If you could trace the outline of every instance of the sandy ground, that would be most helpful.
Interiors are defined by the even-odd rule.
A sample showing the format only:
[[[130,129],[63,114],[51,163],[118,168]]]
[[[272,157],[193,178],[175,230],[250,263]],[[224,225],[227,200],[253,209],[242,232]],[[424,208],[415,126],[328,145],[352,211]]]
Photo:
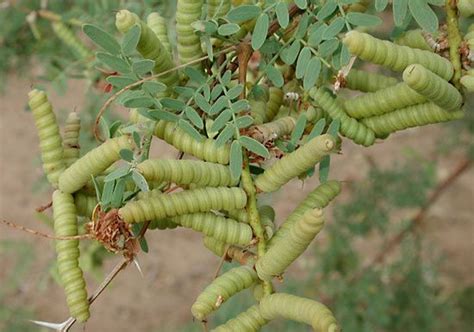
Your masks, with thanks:
[[[157,331],[163,327],[191,321],[190,306],[196,295],[211,279],[218,260],[203,248],[200,235],[190,231],[181,230],[153,232],[148,238],[151,253],[139,257],[145,276],[143,280],[135,268],[129,268],[120,274],[109,289],[94,304],[92,317],[87,324],[86,331],[131,331]],[[51,230],[35,218],[34,208],[49,201],[49,193],[31,194],[33,184],[42,173],[37,161],[38,151],[38,141],[30,113],[23,111],[26,104],[26,96],[31,84],[28,80],[11,77],[6,94],[0,97],[0,168],[0,217],[47,233]],[[446,281],[458,285],[474,281],[474,263],[472,258],[474,226],[472,222],[473,204],[474,173],[472,169],[461,177],[430,210],[423,231],[432,242],[433,248],[446,257],[442,266]],[[51,241],[0,226],[0,240],[9,239],[32,245],[35,252],[35,259],[30,274],[22,281],[22,286],[9,300],[12,305],[24,305],[35,309],[35,319],[60,321],[68,317],[62,290],[48,278],[48,264],[55,255]],[[409,147],[426,157],[433,156],[435,139],[442,133],[440,127],[433,126],[396,135],[386,143],[366,149],[345,142],[344,154],[333,158],[332,178],[351,181],[362,178],[368,168],[366,156],[370,156],[382,167],[388,167],[398,160],[402,162],[403,154]],[[314,187],[316,179],[304,183],[293,181],[280,193],[264,199],[271,202],[277,211],[277,220],[281,221],[305,194]],[[70,93],[64,96],[53,95],[52,100],[56,108],[81,107],[81,82],[71,84]],[[0,252],[2,267],[0,271],[0,285],[15,262],[15,256],[8,256]],[[460,161],[455,158],[442,161],[438,174],[443,179]],[[174,155],[173,148],[157,144],[153,149],[153,155]],[[109,270],[119,259],[109,259],[106,265]],[[98,281],[90,278],[89,289],[93,289]],[[38,289],[38,283],[47,279],[47,283],[42,289]],[[74,327],[78,332],[82,327]]]

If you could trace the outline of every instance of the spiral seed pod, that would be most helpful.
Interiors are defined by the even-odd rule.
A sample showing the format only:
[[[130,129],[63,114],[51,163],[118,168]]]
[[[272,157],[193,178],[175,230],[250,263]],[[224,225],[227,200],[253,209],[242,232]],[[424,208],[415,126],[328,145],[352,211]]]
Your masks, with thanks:
[[[120,159],[120,150],[125,149],[132,149],[132,142],[130,136],[121,136],[107,140],[107,141],[95,148],[79,159],[63,172],[59,178],[59,188],[65,193],[72,193],[77,191],[89,182],[92,176],[99,175],[115,162]]]
[[[299,221],[307,211],[314,209],[323,209],[337,196],[338,196],[341,190],[341,185],[339,181],[331,180],[320,185],[306,196],[306,197],[292,212],[280,226],[268,245],[270,248],[274,244],[280,241],[287,236],[286,234],[288,233],[295,223]]]
[[[74,163],[79,157],[80,151],[79,141],[80,131],[80,119],[76,112],[70,112],[65,124],[64,131],[63,139],[64,157],[64,161],[67,167]]]
[[[270,206],[266,205],[259,207],[258,209],[260,216],[260,222],[264,229],[265,233],[265,237],[267,240],[270,239],[274,235],[275,231],[275,225],[274,223],[275,213],[274,209]]]
[[[329,116],[322,108],[318,107],[314,107],[313,105],[309,105],[307,109],[305,114],[308,122],[312,123],[316,123],[318,121],[324,118],[327,122],[331,121]]]
[[[326,134],[315,137],[307,143],[296,150],[277,161],[255,179],[255,184],[258,189],[264,192],[272,192],[277,190],[291,179],[306,171],[322,160],[322,158],[330,153],[335,146],[335,140],[330,134]]]
[[[242,208],[246,205],[247,198],[244,191],[239,188],[231,188],[220,187],[216,188],[205,188],[190,190],[168,195],[161,195],[154,197],[129,202],[123,207],[119,209],[119,214],[124,221],[129,223],[140,222],[168,217],[172,217],[180,215],[201,212],[208,212],[212,210],[218,210],[222,209],[227,210]]]
[[[137,51],[145,58],[155,61],[153,72],[155,75],[173,69],[175,66],[172,60],[171,55],[165,48],[153,31],[144,22],[139,19],[137,15],[127,10],[120,10],[116,15],[116,19],[115,23],[118,30],[124,34],[130,30],[137,23],[141,28],[140,38],[137,47]],[[159,81],[170,87],[174,86],[178,83],[179,79],[177,71],[173,71],[159,78]]]
[[[457,5],[459,11],[462,16],[466,17],[470,17],[474,15],[474,2],[473,4],[472,0],[458,0]]]
[[[51,24],[54,32],[56,35],[63,43],[69,47],[71,51],[75,54],[78,59],[83,59],[91,57],[92,53],[82,42],[64,23],[60,21],[56,21]]]
[[[172,218],[173,222],[187,228],[189,228],[202,233],[219,241],[229,244],[248,245],[252,239],[252,230],[250,226],[246,224],[240,223],[234,220],[230,219],[210,213],[195,213],[191,214],[183,215]]]
[[[395,78],[372,72],[369,72],[355,69],[351,69],[351,70],[346,78],[346,83],[345,87],[354,90],[365,92],[374,92],[397,84],[398,80]]]
[[[454,111],[459,109],[462,103],[463,99],[461,94],[455,87],[432,72],[420,65],[416,64],[407,67],[403,73],[403,79],[409,87],[425,97],[430,101],[442,108],[449,111]]]
[[[254,120],[254,124],[259,125],[264,123],[267,121],[266,116],[268,99],[268,95],[266,93],[265,95],[258,98],[253,98],[249,99],[250,113],[250,114]]]
[[[162,17],[157,12],[153,12],[148,15],[147,20],[147,24],[150,28],[155,34],[164,47],[164,48],[171,57],[172,54],[172,50],[168,35],[168,30],[166,20]]]
[[[202,186],[214,187],[223,186],[233,186],[237,184],[237,181],[232,179],[229,168],[223,165],[202,161],[184,160],[149,159],[137,165],[137,170],[140,171],[145,178],[150,181],[171,182],[178,184],[189,184],[193,183]]]
[[[281,237],[279,241],[275,241],[272,247],[262,256],[258,259],[255,267],[260,279],[269,281],[274,277],[282,274],[291,263],[297,259],[306,249],[314,238],[322,228],[324,224],[323,214],[321,209],[314,209],[306,212],[301,219],[294,223],[284,237]]]
[[[248,215],[247,210],[243,209],[242,209],[231,210],[227,212],[227,215],[232,218],[240,222],[244,223],[248,223]]]
[[[176,28],[177,44],[179,63],[184,64],[196,60],[203,56],[201,45],[200,37],[195,33],[194,28],[190,25],[194,22],[200,19],[202,10],[204,4],[202,0],[177,0],[176,19]],[[201,63],[198,63],[193,66],[200,69]]]
[[[304,323],[312,326],[313,330],[319,332],[337,332],[341,331],[335,318],[331,311],[324,305],[316,301],[309,299],[283,293],[275,293],[263,298],[259,306],[261,316],[268,321],[278,318],[282,318]]]
[[[368,34],[352,30],[344,36],[343,43],[347,46],[351,53],[366,61],[381,65],[398,72],[402,72],[408,65],[417,63],[422,65],[446,80],[450,80],[452,78],[454,71],[452,64],[446,59],[438,55],[431,52],[398,45],[388,41],[378,39]]]
[[[164,121],[160,121],[155,125],[154,135],[166,141],[180,151],[194,156],[205,161],[214,162],[222,164],[229,164],[229,158],[230,150],[228,144],[220,147],[216,146],[215,140],[211,139],[206,139],[202,141],[198,141],[196,140],[181,129],[176,127],[176,123]]]
[[[90,219],[96,206],[98,204],[96,196],[87,195],[87,194],[81,191],[80,191],[74,194],[74,200],[76,208],[77,214],[79,216],[85,217]]]
[[[460,81],[463,86],[465,87],[467,92],[474,92],[474,70],[471,70],[467,72],[467,74],[462,77],[461,77]]]
[[[252,135],[253,138],[261,142],[266,142],[270,140],[274,140],[283,136],[291,134],[295,126],[296,122],[295,118],[290,116],[286,116],[276,120],[259,125],[251,127]]]
[[[212,312],[218,309],[220,305],[234,295],[243,290],[248,288],[258,280],[257,273],[250,266],[239,266],[228,271],[212,281],[210,285],[206,287],[202,293],[198,297],[192,306],[191,311],[194,317],[199,320],[203,320]]]
[[[395,43],[398,45],[408,46],[409,47],[428,51],[433,52],[432,48],[425,38],[421,29],[417,29],[413,30],[410,30],[403,33],[402,35],[395,39]]]
[[[276,115],[279,111],[282,104],[283,104],[284,94],[282,89],[274,87],[270,87],[269,90],[269,98],[265,114],[265,117],[267,121],[272,121]]]
[[[225,323],[217,327],[210,332],[255,332],[260,331],[260,330],[268,321],[261,316],[259,305],[253,305],[246,311],[241,313],[234,318],[229,320]]]
[[[420,94],[405,83],[403,82],[396,85],[370,93],[365,94],[357,97],[345,100],[344,104],[344,108],[347,114],[352,117],[358,119],[379,115],[391,112],[398,109],[426,102],[427,100],[424,95]]]
[[[65,290],[67,303],[71,316],[82,322],[86,322],[90,315],[89,310],[89,304],[83,272],[79,266],[79,240],[56,240],[56,245],[58,272],[63,286]],[[78,230],[76,212],[73,196],[57,190],[53,194],[53,207],[54,229],[55,235],[59,237],[66,236],[74,236],[78,234]]]
[[[375,140],[375,136],[372,130],[368,128],[360,122],[353,118],[348,116],[337,98],[334,98],[330,92],[322,88],[318,89],[314,88],[310,90],[309,94],[313,99],[317,105],[327,112],[332,119],[339,119],[341,123],[340,132],[346,137],[352,139],[355,143],[366,146],[369,146],[373,144]]]
[[[62,142],[55,114],[45,92],[34,89],[28,93],[29,101],[29,105],[33,115],[39,138],[40,145],[41,157],[43,164],[43,168],[48,180],[53,187],[57,187],[59,178],[65,167]]]
[[[204,246],[212,252],[217,256],[222,257],[224,254],[228,246],[225,242],[221,241],[209,236],[205,236],[203,239]]]
[[[229,0],[208,0],[207,3],[207,12],[208,18],[213,18],[222,17],[226,15],[230,9],[231,7],[231,1]]]
[[[462,111],[449,112],[442,109],[431,102],[422,104],[401,109],[393,112],[378,116],[367,118],[362,120],[365,125],[373,130],[378,137],[383,137],[391,133],[408,128],[449,121],[462,118],[464,114]]]

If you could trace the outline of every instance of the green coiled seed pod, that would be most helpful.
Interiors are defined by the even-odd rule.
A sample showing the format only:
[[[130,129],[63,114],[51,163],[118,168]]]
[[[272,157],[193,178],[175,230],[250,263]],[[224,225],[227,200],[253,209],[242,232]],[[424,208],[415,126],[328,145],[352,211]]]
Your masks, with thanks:
[[[339,332],[341,330],[333,314],[325,305],[313,300],[292,295],[283,293],[275,293],[263,298],[259,306],[261,316],[268,321],[278,318],[282,318],[304,323],[312,326],[313,330],[319,332]]]
[[[457,5],[459,11],[462,16],[466,17],[470,17],[474,15],[474,2],[473,4],[472,0],[458,0]]]
[[[231,1],[229,0],[208,0],[207,3],[207,12],[208,18],[212,18],[221,17],[225,16],[227,14],[231,7]]]
[[[251,242],[253,236],[251,227],[246,224],[240,223],[234,220],[230,219],[210,213],[194,213],[192,214],[183,215],[172,218],[172,221],[184,227],[189,228],[202,233],[219,241],[222,241],[228,244],[247,245]]]
[[[179,128],[177,128],[174,122],[160,121],[155,125],[154,135],[164,140],[168,143],[172,145],[177,149],[185,153],[190,154],[202,160],[224,164],[229,164],[229,159],[230,149],[228,145],[217,147],[214,139],[206,139],[202,141],[198,141]]]
[[[426,102],[428,100],[422,95],[403,82],[371,93],[365,94],[357,97],[345,100],[344,104],[344,108],[347,114],[352,117],[358,119],[384,114],[402,108]]]
[[[261,316],[259,305],[253,305],[246,311],[241,313],[234,318],[230,319],[225,323],[210,331],[212,332],[258,332],[268,321]]]
[[[227,210],[242,208],[246,205],[247,198],[245,192],[239,188],[234,188],[219,187],[215,188],[203,188],[185,191],[167,195],[159,195],[155,197],[128,202],[126,205],[119,209],[119,214],[125,222],[131,223],[177,216],[180,215],[201,212],[208,212],[212,210],[218,210],[222,209]]]
[[[225,242],[221,241],[209,236],[205,236],[203,239],[204,246],[212,252],[217,256],[222,257],[224,254],[228,246]]]
[[[467,92],[474,92],[474,70],[469,70],[466,75],[462,76],[460,80],[461,84],[465,87]]]
[[[407,46],[411,48],[415,48],[432,52],[434,51],[425,38],[421,29],[417,29],[411,30],[405,32],[394,40],[397,45],[402,45]]]
[[[264,229],[265,235],[265,237],[268,241],[268,239],[272,238],[275,232],[275,226],[274,222],[275,216],[275,212],[274,210],[271,206],[265,205],[258,208],[258,209],[260,216],[260,222]]]
[[[76,56],[79,60],[91,57],[92,53],[83,43],[62,21],[56,21],[51,24],[54,32],[59,39],[66,45],[70,48],[70,49]]]
[[[173,69],[175,66],[172,60],[171,54],[167,51],[154,32],[143,21],[139,19],[137,15],[127,10],[120,10],[116,15],[116,19],[115,23],[118,30],[124,34],[130,30],[137,23],[141,28],[140,38],[137,47],[137,51],[145,58],[155,61],[155,65],[153,69],[153,73],[158,74]],[[170,87],[174,86],[178,83],[179,79],[177,71],[173,71],[159,78],[159,81]]]
[[[29,101],[29,105],[33,115],[39,138],[40,145],[41,157],[43,164],[43,169],[51,185],[56,188],[58,184],[58,179],[65,168],[62,141],[55,114],[45,92],[34,89],[28,93]]]
[[[383,137],[391,133],[408,128],[449,121],[462,118],[464,114],[462,111],[449,112],[442,109],[431,102],[409,107],[382,115],[363,119],[363,123],[374,131],[378,137]]]
[[[271,192],[276,191],[290,180],[311,168],[332,151],[336,143],[335,138],[328,134],[315,137],[311,140],[291,153],[278,160],[255,179],[255,184],[258,189],[264,192]]]
[[[296,222],[301,219],[306,212],[313,209],[323,209],[337,196],[338,196],[341,190],[341,185],[339,181],[331,180],[320,185],[306,196],[306,197],[292,212],[280,226],[268,245],[270,247],[272,246],[286,236],[286,235]]]
[[[150,28],[155,34],[164,47],[168,54],[172,55],[172,50],[168,35],[168,30],[166,20],[162,17],[157,12],[153,12],[148,15],[147,20],[147,24]]]
[[[402,72],[408,65],[417,63],[422,65],[446,80],[450,80],[452,78],[454,71],[453,67],[449,60],[431,52],[398,45],[388,41],[378,39],[368,34],[352,30],[344,36],[343,43],[347,46],[351,53],[366,61],[381,65],[398,72]]]
[[[297,259],[306,249],[314,238],[322,228],[324,224],[323,214],[321,209],[314,209],[306,212],[301,219],[294,223],[285,236],[274,242],[273,246],[269,248],[267,252],[257,260],[255,267],[260,279],[269,281],[274,277],[282,274],[291,263]]]
[[[373,72],[369,72],[355,69],[351,69],[349,73],[346,78],[346,83],[345,87],[354,90],[365,92],[374,92],[397,84],[398,80],[395,78]]]
[[[461,106],[463,99],[459,91],[447,81],[441,78],[429,70],[418,64],[414,64],[407,67],[403,73],[403,79],[409,87],[425,97],[429,100],[445,110],[452,111],[458,110]]]
[[[264,123],[267,121],[266,117],[268,98],[268,94],[264,94],[258,98],[250,98],[249,101],[250,110],[250,114],[254,120],[253,124],[259,125]]]
[[[204,5],[203,0],[177,0],[176,19],[176,32],[177,40],[178,58],[180,63],[183,64],[196,60],[203,56],[203,50],[202,52],[200,37],[195,33],[194,28],[190,25],[194,22],[200,19],[203,6]],[[198,63],[193,66],[200,69],[201,63]]]
[[[191,308],[191,311],[194,317],[199,320],[204,320],[209,314],[218,309],[221,304],[237,293],[252,286],[258,279],[257,274],[253,268],[248,266],[239,266],[228,271],[212,281],[197,298]]]
[[[284,94],[282,89],[274,87],[270,87],[269,90],[269,98],[266,109],[265,116],[266,120],[268,121],[272,121],[279,111],[282,104],[283,104],[284,98]]]
[[[273,121],[258,125],[251,128],[253,130],[252,137],[257,140],[261,142],[266,142],[270,140],[274,140],[283,136],[291,134],[295,126],[296,122],[295,118],[290,116],[286,116]]]
[[[76,208],[77,214],[79,216],[85,217],[90,219],[97,204],[98,204],[96,196],[87,195],[87,194],[81,191],[80,191],[74,194],[74,200]]]
[[[348,116],[345,111],[339,100],[333,96],[330,92],[321,88],[318,89],[314,88],[309,91],[309,94],[317,105],[327,112],[332,119],[339,119],[341,124],[340,130],[343,136],[349,138],[359,145],[369,146],[373,144],[375,140],[375,136],[372,130],[368,128],[360,122],[353,118]]]
[[[66,294],[66,299],[71,316],[75,318],[80,322],[85,322],[90,317],[89,308],[89,303],[86,289],[86,285],[81,268],[79,266],[79,240],[56,240],[57,263],[59,276]],[[54,228],[55,236],[61,237],[78,235],[78,229],[75,204],[73,196],[57,190],[53,194],[53,208]]]
[[[66,193],[73,193],[80,189],[89,182],[92,176],[99,175],[115,162],[120,159],[120,150],[125,149],[132,149],[132,139],[128,136],[120,136],[106,141],[86,154],[75,162],[64,171],[59,178],[59,188]]]
[[[330,121],[330,117],[329,116],[322,108],[318,107],[314,107],[313,105],[309,105],[305,113],[308,122],[313,123],[315,123],[321,119],[325,119],[327,123],[328,122]]]
[[[64,161],[67,168],[72,164],[79,158],[80,152],[79,138],[80,134],[80,119],[76,112],[71,112],[66,120],[63,137]]]
[[[232,179],[230,169],[226,166],[209,162],[189,160],[149,159],[137,165],[137,170],[149,181],[172,182],[178,184],[196,184],[200,186],[216,187],[221,186],[235,186],[238,182]]]

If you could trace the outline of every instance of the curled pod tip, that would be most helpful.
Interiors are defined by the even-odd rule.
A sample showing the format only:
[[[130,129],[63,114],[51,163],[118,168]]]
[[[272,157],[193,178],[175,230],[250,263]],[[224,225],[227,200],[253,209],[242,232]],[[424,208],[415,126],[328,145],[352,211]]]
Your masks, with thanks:
[[[212,252],[217,256],[222,257],[224,254],[228,246],[225,242],[221,241],[209,236],[205,236],[203,239],[204,246]]]
[[[365,92],[374,92],[397,84],[398,80],[395,78],[377,73],[371,72],[356,69],[352,69],[347,76],[346,79],[345,87],[354,90]]]
[[[410,88],[422,95],[427,99],[442,108],[449,111],[454,111],[459,109],[463,100],[461,93],[452,85],[448,82],[421,65],[417,64],[413,64],[408,66],[403,73],[403,79]]]
[[[80,132],[80,119],[76,112],[71,112],[68,116],[64,128],[63,140],[64,150],[64,160],[67,168],[79,158],[80,150],[79,142]]]
[[[54,21],[56,22],[52,22],[52,27],[54,32],[61,41],[68,46],[71,50],[79,59],[83,59],[91,57],[92,53],[72,31],[63,22],[59,21]]]
[[[221,304],[237,293],[253,285],[258,279],[256,272],[252,267],[246,266],[241,266],[232,269],[213,280],[196,299],[191,308],[191,312],[195,318],[202,321],[212,312],[218,309]]]
[[[467,92],[474,92],[474,74],[472,75],[467,74],[467,75],[462,76],[460,80],[461,84],[463,85]]]
[[[268,321],[261,316],[259,305],[253,305],[246,311],[241,313],[234,318],[230,319],[225,323],[210,331],[213,332],[258,332]]]
[[[403,33],[402,35],[395,39],[395,43],[399,45],[402,45],[410,47],[433,52],[432,48],[425,38],[421,29],[416,29],[414,30],[410,30]]]

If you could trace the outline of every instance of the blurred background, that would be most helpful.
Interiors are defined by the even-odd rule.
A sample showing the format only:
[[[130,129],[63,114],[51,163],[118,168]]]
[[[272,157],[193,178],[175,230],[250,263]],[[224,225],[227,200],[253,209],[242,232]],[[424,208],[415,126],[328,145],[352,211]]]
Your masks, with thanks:
[[[305,256],[294,264],[276,288],[322,301],[332,309],[346,331],[471,331],[474,327],[474,237],[473,214],[474,210],[473,134],[473,96],[468,101],[466,118],[457,122],[408,130],[391,136],[381,144],[363,148],[344,140],[343,153],[333,158],[330,178],[343,181],[343,192],[326,211],[327,225]],[[27,94],[32,86],[47,89],[59,121],[63,125],[68,112],[76,110],[82,119],[81,148],[87,149],[95,145],[90,128],[96,113],[106,98],[104,74],[90,67],[88,62],[59,40],[51,28],[51,22],[60,19],[80,38],[85,40],[79,27],[82,22],[96,23],[113,33],[114,11],[127,7],[143,17],[154,9],[166,16],[172,17],[175,5],[161,1],[0,1],[0,99],[0,218],[46,233],[52,233],[50,210],[38,214],[35,209],[49,202],[51,193],[41,170],[37,136],[32,117],[27,107]],[[85,326],[85,331],[201,331],[201,325],[193,322],[190,309],[194,299],[212,279],[220,259],[204,248],[201,235],[190,230],[174,229],[147,233],[149,253],[140,253],[139,260],[144,277],[132,265],[121,273],[93,305],[91,318]],[[52,241],[1,225],[0,232],[0,331],[44,331],[27,320],[32,319],[59,323],[68,317],[63,291],[56,282],[54,245]],[[276,211],[276,222],[280,223],[318,182],[316,178],[303,181],[293,180],[282,192],[264,197],[264,203],[272,205]],[[93,290],[120,259],[103,251],[91,242],[81,243],[89,292]],[[252,304],[252,291],[248,290],[229,301],[210,319],[211,327],[234,316]],[[307,331],[306,326],[280,321],[267,326],[264,331]],[[151,156],[175,158],[177,151],[165,144],[154,140]],[[126,112],[117,109],[109,112],[108,121],[126,117]],[[390,15],[386,16],[387,27],[376,32],[388,38],[391,31]],[[71,330],[82,331],[84,327],[77,325]]]

